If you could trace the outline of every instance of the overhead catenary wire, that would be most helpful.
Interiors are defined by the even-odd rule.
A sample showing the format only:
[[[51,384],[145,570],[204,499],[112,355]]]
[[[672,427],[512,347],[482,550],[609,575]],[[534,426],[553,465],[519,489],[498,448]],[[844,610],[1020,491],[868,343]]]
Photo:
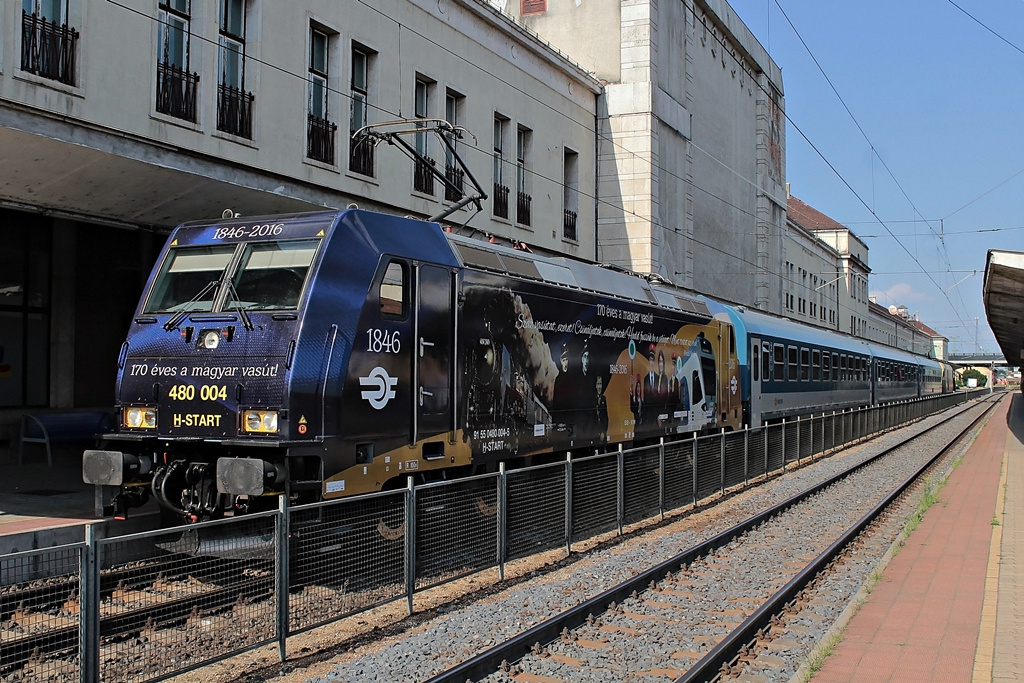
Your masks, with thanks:
[[[626,215],[648,222],[654,227],[690,239],[695,244],[754,267],[756,272],[778,278],[781,282],[788,282],[799,288],[801,283],[789,278],[786,274],[767,269],[740,257],[731,252],[702,241],[670,225],[663,224],[647,216],[643,216],[596,196],[580,191],[580,196],[608,206],[612,206]],[[363,0],[357,0],[363,5],[438,48],[472,66],[514,90],[530,98],[530,96],[515,85],[488,71],[421,33],[389,16]],[[701,192],[744,215],[756,220],[756,214],[731,202],[698,184],[692,179],[683,178],[671,170],[646,160],[654,168],[669,177],[678,179],[697,191]],[[757,186],[754,180],[746,177],[691,140],[690,146],[722,166],[736,177],[753,187]],[[247,59],[289,75],[305,82],[308,75],[293,72],[272,63],[254,57],[246,54]],[[723,58],[725,53],[743,69],[748,70],[744,62],[727,46],[723,38],[719,37],[717,32],[712,32],[712,36],[723,49]],[[624,148],[621,144],[597,131],[598,138],[627,154],[638,156],[635,152]],[[561,116],[574,125],[583,125],[555,107],[531,98],[539,104]],[[145,17],[153,21],[160,22],[157,18],[113,0],[107,0],[109,3]],[[546,176],[533,169],[528,169],[533,177],[539,178],[562,186],[562,180]],[[749,79],[753,86],[771,97],[771,92],[748,73]],[[393,112],[369,101],[367,106],[377,111],[395,116],[398,112]],[[789,115],[784,113],[785,118],[805,140],[810,141]],[[698,19],[695,7],[690,4],[684,3],[688,12],[693,18],[695,25]],[[328,90],[344,98],[351,99],[351,95],[335,88],[328,88]],[[849,184],[832,164],[828,164],[831,170],[853,191]],[[213,44],[217,43],[203,36],[191,35],[190,37]],[[469,148],[490,158],[490,153],[473,148]],[[768,236],[774,236],[771,222],[766,224],[769,228]],[[850,309],[837,300],[837,308],[846,308],[852,311],[857,309]],[[930,275],[920,262],[915,258],[923,273]],[[510,24],[521,30],[526,30],[507,18]],[[938,284],[932,279],[933,284],[941,290]],[[816,149],[815,151],[824,159],[823,155]],[[894,233],[893,238],[900,242]],[[492,8],[495,13],[501,14]],[[905,245],[900,245],[906,250]]]

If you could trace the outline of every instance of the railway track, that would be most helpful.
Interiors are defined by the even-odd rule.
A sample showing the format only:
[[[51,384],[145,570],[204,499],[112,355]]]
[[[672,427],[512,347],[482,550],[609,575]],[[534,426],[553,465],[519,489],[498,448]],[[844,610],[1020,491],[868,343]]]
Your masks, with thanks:
[[[514,674],[574,681],[585,673],[587,680],[665,680],[665,676],[686,682],[724,680],[737,675],[769,645],[773,626],[783,621],[782,613],[809,599],[804,591],[878,519],[909,491],[957,442],[991,411],[991,406],[969,406],[952,418],[965,425],[941,447],[917,459],[897,480],[901,483],[883,495],[874,495],[879,478],[891,477],[894,458],[949,421],[943,421],[673,557],[647,569],[589,599],[429,678],[430,683],[509,680]],[[836,506],[836,501],[857,501],[847,506]]]

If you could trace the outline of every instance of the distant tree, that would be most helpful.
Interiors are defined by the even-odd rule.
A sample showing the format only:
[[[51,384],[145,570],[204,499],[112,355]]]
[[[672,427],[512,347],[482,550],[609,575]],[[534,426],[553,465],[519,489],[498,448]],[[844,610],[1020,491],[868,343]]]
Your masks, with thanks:
[[[975,368],[968,368],[963,373],[963,383],[967,385],[967,380],[973,378],[977,379],[977,386],[982,387],[986,386],[988,378],[985,374]]]

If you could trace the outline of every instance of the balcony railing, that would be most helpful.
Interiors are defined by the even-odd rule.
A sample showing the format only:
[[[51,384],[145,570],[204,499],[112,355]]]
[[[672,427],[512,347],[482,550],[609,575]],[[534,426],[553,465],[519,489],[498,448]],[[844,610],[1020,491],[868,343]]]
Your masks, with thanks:
[[[238,88],[220,83],[218,87],[218,111],[217,130],[248,139],[252,139],[252,104],[255,96]]]
[[[461,169],[446,163],[445,170],[445,178],[449,181],[450,185],[446,185],[445,196],[446,201],[456,202],[462,199],[464,195],[463,186],[465,172]]]
[[[375,146],[366,139],[357,142],[353,141],[350,150],[350,158],[349,167],[352,172],[371,177],[374,177],[374,170]]]
[[[69,85],[75,85],[76,49],[79,34],[74,28],[48,21],[37,14],[28,14],[23,9],[22,36],[22,54],[21,69],[26,72]]]
[[[524,192],[517,192],[517,213],[516,220],[518,224],[527,226],[531,225],[531,211],[532,197],[528,194]]]
[[[434,177],[432,169],[435,165],[435,160],[429,157],[424,157],[424,160],[416,159],[414,169],[414,190],[418,192],[430,195],[434,195]]]
[[[196,122],[196,96],[199,77],[198,73],[190,73],[170,64],[159,62],[157,66],[157,77],[156,108],[158,112],[194,123]]]
[[[333,165],[335,156],[335,145],[334,141],[337,125],[326,118],[320,118],[309,114],[307,132],[307,156],[311,159]]]
[[[577,212],[567,209],[564,211],[563,232],[563,238],[567,240],[577,241]]]
[[[498,183],[494,183],[493,191],[494,195],[493,212],[494,216],[507,219],[509,215],[509,208],[508,201],[510,189],[506,186],[502,185]]]

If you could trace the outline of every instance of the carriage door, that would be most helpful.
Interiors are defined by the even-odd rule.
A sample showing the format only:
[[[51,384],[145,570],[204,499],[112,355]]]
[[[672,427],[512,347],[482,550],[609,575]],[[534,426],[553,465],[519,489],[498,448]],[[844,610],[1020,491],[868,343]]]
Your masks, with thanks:
[[[453,274],[448,268],[420,264],[417,268],[417,294],[415,314],[414,382],[416,387],[414,398],[414,418],[413,443],[448,432],[452,424],[451,402],[453,378],[452,363],[452,300]],[[425,445],[423,455],[428,459],[444,457],[444,441],[435,439],[435,443]]]
[[[763,369],[770,368],[770,355],[763,349],[760,338],[751,338],[751,344],[749,361],[750,391],[750,427],[760,427],[762,381],[766,379],[763,375]]]

